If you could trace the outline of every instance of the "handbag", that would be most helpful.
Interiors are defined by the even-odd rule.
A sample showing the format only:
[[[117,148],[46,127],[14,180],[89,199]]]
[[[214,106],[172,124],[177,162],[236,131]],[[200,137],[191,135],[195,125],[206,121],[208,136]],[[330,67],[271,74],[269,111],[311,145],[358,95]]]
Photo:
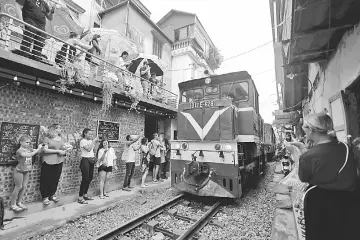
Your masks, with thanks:
[[[96,158],[94,157],[90,158],[87,158],[89,162],[89,163],[94,164],[96,163]]]

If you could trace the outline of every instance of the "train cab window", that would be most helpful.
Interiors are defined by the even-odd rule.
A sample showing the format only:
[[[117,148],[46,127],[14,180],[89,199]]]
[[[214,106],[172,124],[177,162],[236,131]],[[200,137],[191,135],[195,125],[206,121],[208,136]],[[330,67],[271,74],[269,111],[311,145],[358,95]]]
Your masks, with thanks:
[[[203,89],[199,89],[194,89],[183,91],[182,95],[181,102],[192,102],[198,100],[200,100],[204,98],[204,94]]]
[[[247,101],[249,97],[249,86],[248,82],[234,82],[236,83],[226,84],[221,86],[221,98],[224,99],[230,98],[236,101]]]
[[[210,87],[206,87],[205,90],[206,95],[209,95],[218,94],[219,90],[219,87],[217,86],[208,86]]]

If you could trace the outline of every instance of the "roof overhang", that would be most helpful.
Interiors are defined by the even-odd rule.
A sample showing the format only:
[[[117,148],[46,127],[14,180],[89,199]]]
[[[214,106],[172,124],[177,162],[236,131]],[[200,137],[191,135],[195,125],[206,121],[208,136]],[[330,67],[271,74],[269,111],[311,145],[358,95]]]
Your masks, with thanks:
[[[162,39],[165,39],[168,43],[172,44],[173,42],[155,23],[150,19],[148,15],[141,10],[138,5],[136,5],[133,1],[129,0],[128,1],[124,1],[109,8],[103,11],[99,12],[98,16],[99,15],[102,19],[105,14],[106,14],[117,9],[121,8],[125,6],[129,3],[138,13],[144,17],[149,24],[153,26],[153,27],[162,37]]]
[[[289,47],[284,48],[284,53],[287,60],[286,63],[290,65],[294,65],[306,63],[326,61],[329,57],[336,49],[344,34],[356,24],[360,21],[360,15],[358,11],[360,8],[360,0],[330,0],[326,1],[312,0],[292,0],[292,5],[284,5],[284,7],[292,7],[291,11],[288,8],[287,12],[292,12],[291,24],[287,26],[291,32],[291,39],[284,39],[283,44],[291,43]]]

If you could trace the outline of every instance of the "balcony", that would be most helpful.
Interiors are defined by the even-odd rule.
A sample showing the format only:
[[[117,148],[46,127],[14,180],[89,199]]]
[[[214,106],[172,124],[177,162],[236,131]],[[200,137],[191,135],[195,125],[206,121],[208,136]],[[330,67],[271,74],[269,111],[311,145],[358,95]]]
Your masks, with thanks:
[[[203,64],[201,65],[207,66],[207,62],[206,62],[203,49],[200,46],[194,38],[189,38],[181,40],[180,40],[176,42],[172,45],[172,56],[180,55],[181,54],[186,52],[191,54],[197,59],[198,63],[199,64]]]
[[[197,38],[190,38],[189,36],[189,38],[177,41],[172,46],[172,55],[175,56],[185,52],[189,52],[194,55],[199,62],[199,64],[201,64],[208,67],[213,70],[217,69],[221,65],[222,59],[222,58],[219,54],[216,49],[212,48],[209,50],[208,54],[204,51],[196,39]]]
[[[77,47],[68,45],[64,47],[65,42],[49,34],[38,29],[45,36],[45,45],[42,51],[42,55],[38,57],[31,53],[23,51],[24,47],[20,48],[23,40],[23,32],[28,31],[21,26],[31,26],[7,14],[0,14],[0,77],[9,81],[17,81],[18,84],[22,83],[27,84],[36,85],[66,94],[74,95],[80,97],[101,101],[108,107],[115,105],[136,110],[151,109],[152,113],[160,115],[167,115],[174,114],[177,110],[177,95],[163,88],[161,84],[148,81],[136,75],[94,55],[90,54],[92,61],[87,61],[85,51]],[[75,56],[71,54],[70,47],[77,50]],[[33,34],[30,38],[42,38],[39,35]],[[36,47],[40,42],[35,41],[34,46]]]

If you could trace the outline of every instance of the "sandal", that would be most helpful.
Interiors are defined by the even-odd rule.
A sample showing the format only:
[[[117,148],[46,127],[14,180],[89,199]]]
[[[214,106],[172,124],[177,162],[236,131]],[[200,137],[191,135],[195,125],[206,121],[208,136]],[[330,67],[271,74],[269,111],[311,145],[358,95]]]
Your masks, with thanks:
[[[17,206],[23,209],[23,210],[27,210],[28,209],[27,206],[26,206],[21,203],[17,203]]]
[[[83,198],[79,198],[78,201],[78,203],[83,204],[88,204]]]
[[[87,201],[94,200],[94,199],[90,197],[84,196],[83,199]]]
[[[11,210],[15,212],[20,212],[24,210],[24,209],[16,205],[14,205],[10,207],[10,211]]]
[[[50,204],[50,200],[47,198],[46,197],[43,201],[44,206],[45,205],[49,205]]]

